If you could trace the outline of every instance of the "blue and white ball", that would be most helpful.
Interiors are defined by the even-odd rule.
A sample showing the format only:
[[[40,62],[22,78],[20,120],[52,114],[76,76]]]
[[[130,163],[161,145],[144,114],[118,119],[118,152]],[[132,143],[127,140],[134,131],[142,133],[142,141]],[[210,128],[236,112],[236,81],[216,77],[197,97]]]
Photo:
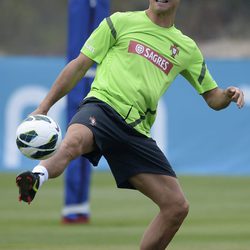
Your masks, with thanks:
[[[16,143],[18,148],[22,154],[29,158],[34,159],[40,160],[49,158],[55,153],[58,148],[60,144],[62,139],[61,130],[57,123],[53,119],[48,116],[44,115],[31,115],[22,122],[18,127],[16,133]]]

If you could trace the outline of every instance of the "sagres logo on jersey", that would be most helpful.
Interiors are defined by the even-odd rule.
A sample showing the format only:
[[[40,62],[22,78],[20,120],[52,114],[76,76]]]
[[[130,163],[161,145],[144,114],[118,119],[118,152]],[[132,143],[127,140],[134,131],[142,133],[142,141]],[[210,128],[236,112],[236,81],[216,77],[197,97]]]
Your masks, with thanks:
[[[128,51],[129,53],[133,53],[141,56],[145,58],[155,65],[160,69],[166,74],[170,74],[169,73],[173,67],[173,64],[166,58],[161,55],[157,52],[145,45],[141,43],[134,41],[130,41]]]
[[[179,54],[179,50],[177,46],[176,45],[172,45],[170,48],[171,52],[172,50],[172,55],[170,55],[174,58]]]

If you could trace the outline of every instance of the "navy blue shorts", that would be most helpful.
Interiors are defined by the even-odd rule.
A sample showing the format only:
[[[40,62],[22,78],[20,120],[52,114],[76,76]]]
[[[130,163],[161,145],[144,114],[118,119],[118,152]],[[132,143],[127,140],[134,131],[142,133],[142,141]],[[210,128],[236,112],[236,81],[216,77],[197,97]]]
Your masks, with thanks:
[[[107,104],[95,98],[87,98],[81,103],[77,112],[71,120],[70,124],[82,124],[88,127],[93,133],[96,145],[97,146],[95,151],[84,155],[94,166],[97,166],[101,156],[104,156],[110,167],[112,173],[116,181],[117,187],[124,188],[135,189],[129,182],[129,178],[140,173],[149,173],[166,175],[176,177],[176,175],[164,154],[159,148],[154,140],[138,132],[132,127],[126,123],[122,117],[111,107]]]

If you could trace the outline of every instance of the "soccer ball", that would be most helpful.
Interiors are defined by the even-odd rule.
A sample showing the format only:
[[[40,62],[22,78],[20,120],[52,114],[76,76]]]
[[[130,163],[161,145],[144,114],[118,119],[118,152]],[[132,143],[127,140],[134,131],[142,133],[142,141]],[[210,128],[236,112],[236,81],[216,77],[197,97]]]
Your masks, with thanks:
[[[57,123],[53,119],[48,116],[42,115],[31,115],[24,120],[18,127],[16,133],[16,143],[18,148],[22,154],[29,158],[34,159],[40,160],[49,158],[55,153],[58,148],[60,144],[62,139],[61,130]]]

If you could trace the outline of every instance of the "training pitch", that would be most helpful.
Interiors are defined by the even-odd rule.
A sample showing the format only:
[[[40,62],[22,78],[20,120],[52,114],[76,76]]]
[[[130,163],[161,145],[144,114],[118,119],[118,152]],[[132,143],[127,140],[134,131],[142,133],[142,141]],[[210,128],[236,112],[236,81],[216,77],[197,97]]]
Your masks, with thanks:
[[[106,172],[93,172],[91,195],[91,206],[92,216],[90,225],[60,225],[60,218],[63,196],[63,177],[51,180],[44,185],[31,205],[18,202],[18,196],[15,184],[15,174],[0,173],[0,195],[1,199],[0,206],[0,249],[5,250],[120,250],[134,250],[139,249],[139,242],[145,228],[157,212],[157,207],[152,204],[150,200],[144,197],[136,191],[124,190],[117,189],[110,173]],[[174,239],[168,250],[250,250],[250,177],[195,177],[183,177],[179,178],[185,193],[190,203],[190,212],[184,224]]]

